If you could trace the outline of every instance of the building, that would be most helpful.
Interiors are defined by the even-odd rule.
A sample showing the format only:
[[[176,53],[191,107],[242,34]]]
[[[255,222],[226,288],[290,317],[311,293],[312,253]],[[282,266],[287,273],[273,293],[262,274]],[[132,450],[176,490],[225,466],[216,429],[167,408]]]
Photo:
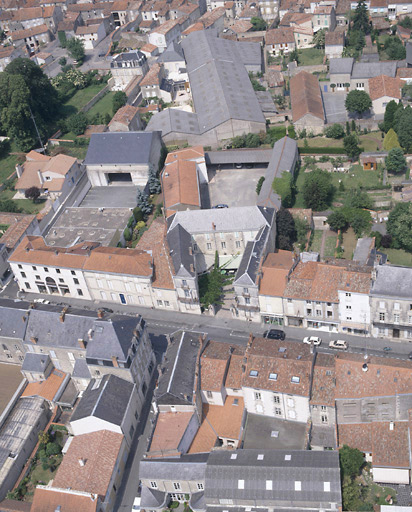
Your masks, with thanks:
[[[0,72],[4,71],[5,67],[16,58],[23,57],[25,56],[25,51],[20,48],[16,48],[13,46],[0,46]]]
[[[46,512],[50,510],[55,510],[59,508],[68,512],[76,512],[80,510],[83,512],[98,512],[98,507],[100,502],[93,493],[87,493],[62,489],[54,489],[56,488],[41,485],[37,485],[34,493],[32,505],[28,512]]]
[[[66,196],[73,188],[81,176],[82,171],[76,158],[61,154],[51,157],[32,151],[26,155],[26,162],[22,165],[16,164],[17,181],[15,188],[23,197],[26,190],[33,187],[37,187],[42,195],[55,199],[60,196]]]
[[[322,29],[326,29],[332,31],[336,28],[336,18],[335,9],[333,5],[318,5],[313,12],[312,19],[312,23],[315,31]]]
[[[166,50],[167,47],[174,41],[180,38],[182,32],[190,25],[189,18],[186,16],[182,16],[176,19],[170,19],[166,21],[159,26],[153,29],[149,34],[148,38],[148,42],[158,47],[160,53]]]
[[[161,130],[163,141],[185,141],[192,145],[206,145],[217,146],[220,141],[248,133],[258,133],[266,128],[265,119],[249,78],[248,71],[256,72],[262,65],[261,46],[256,43],[230,41],[216,37],[213,31],[204,30],[190,33],[182,42],[194,106],[194,113],[176,109],[168,109],[153,116],[148,125],[147,130]]]
[[[123,435],[130,450],[138,420],[143,404],[142,398],[136,393],[136,384],[127,381],[114,375],[106,375],[99,379],[92,379],[85,390],[71,417],[69,426],[71,434],[75,436],[105,430],[118,433]]]
[[[161,148],[161,134],[157,132],[145,131],[147,132],[109,132],[92,134],[86,157],[84,163],[90,183],[94,186],[106,186],[116,182],[128,183],[145,188],[147,182],[150,169],[154,169],[157,171]]]
[[[301,71],[290,79],[290,92],[292,108],[293,123],[297,131],[307,130],[313,133],[318,134],[323,132],[325,121],[325,113],[318,80],[316,76],[305,71]]]
[[[328,59],[336,58],[340,58],[342,55],[345,39],[345,34],[343,30],[338,29],[338,30],[326,32],[325,37],[325,54]]]
[[[342,58],[338,59],[332,58],[329,65],[329,75],[331,83],[336,84],[336,90],[364,90],[369,93],[369,79],[383,75],[393,78],[396,76],[397,64],[395,61],[366,62],[355,62],[353,58]]]
[[[115,114],[111,120],[108,125],[108,130],[111,132],[116,132],[139,131],[142,129],[142,124],[138,110],[138,108],[131,105],[125,105],[118,110]]]
[[[149,71],[149,67],[146,56],[140,50],[131,50],[114,56],[110,64],[110,69],[115,82],[115,87],[117,88],[124,89],[135,77],[144,76]]]
[[[66,452],[50,487],[59,490],[66,490],[92,494],[96,496],[100,503],[99,510],[106,512],[114,511],[117,489],[120,487],[128,453],[127,445],[123,435],[107,430],[101,430],[96,432],[75,436]]]
[[[402,95],[402,88],[404,83],[400,78],[390,77],[383,75],[378,76],[369,79],[369,94],[372,101],[372,106],[375,116],[383,116],[388,103],[393,100],[399,102]]]
[[[154,63],[144,78],[140,81],[139,86],[140,86],[143,98],[148,100],[151,98],[159,98],[168,103],[173,102],[175,93],[173,82],[172,80],[166,78],[166,74],[164,66],[158,63]]]
[[[2,350],[0,350],[0,361],[5,362],[19,364],[21,365],[24,359],[26,348],[23,342],[27,325],[28,315],[27,315],[29,304],[20,302],[16,303],[11,300],[2,299],[0,303],[0,345]]]
[[[31,28],[13,31],[10,35],[14,45],[18,48],[25,49],[25,50],[29,56],[32,56],[35,52],[39,50],[40,46],[46,44],[50,42],[52,38],[49,28],[46,24],[41,24],[43,25],[38,25]]]
[[[86,50],[92,50],[105,38],[107,34],[106,25],[103,19],[100,22],[100,19],[96,19],[94,24],[88,24],[85,26],[78,26],[75,33],[76,37],[82,41]]]
[[[190,87],[186,66],[185,59],[180,45],[173,41],[159,57],[156,62],[160,63],[163,67],[166,80],[173,80],[174,97],[180,90],[182,92],[189,91]]]
[[[265,51],[275,56],[286,54],[295,50],[296,47],[294,33],[292,28],[286,28],[282,27],[282,28],[271,29],[266,32],[265,45]]]

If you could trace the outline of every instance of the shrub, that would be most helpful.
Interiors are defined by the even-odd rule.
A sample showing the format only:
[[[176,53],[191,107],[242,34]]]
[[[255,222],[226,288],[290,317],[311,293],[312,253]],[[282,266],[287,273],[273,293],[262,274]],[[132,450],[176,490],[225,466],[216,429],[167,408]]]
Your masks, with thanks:
[[[80,135],[83,134],[88,124],[88,121],[86,116],[83,112],[79,112],[79,113],[72,115],[67,121],[67,128],[76,135]]]
[[[143,213],[139,207],[135,207],[133,210],[133,216],[135,221],[138,222],[142,220],[143,220]]]
[[[326,127],[325,133],[326,137],[336,139],[342,138],[345,134],[344,128],[340,125],[340,124],[336,123],[331,126],[327,128]]]
[[[127,227],[126,227],[123,234],[126,241],[127,242],[131,241],[132,237],[132,233],[130,229]]]
[[[265,181],[265,177],[263,176],[261,176],[258,181],[256,188],[256,194],[259,195],[264,181]]]
[[[46,454],[49,456],[56,455],[60,453],[61,453],[61,447],[58,443],[54,442],[49,442],[46,447]]]

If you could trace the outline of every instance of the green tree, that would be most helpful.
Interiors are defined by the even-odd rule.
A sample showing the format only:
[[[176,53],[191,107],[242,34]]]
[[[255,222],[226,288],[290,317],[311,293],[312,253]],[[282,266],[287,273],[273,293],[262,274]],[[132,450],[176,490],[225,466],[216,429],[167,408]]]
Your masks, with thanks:
[[[293,244],[296,239],[295,221],[288,209],[282,208],[277,212],[276,218],[277,236],[277,247],[282,250],[293,250]]]
[[[299,63],[299,55],[297,50],[296,49],[289,53],[289,62],[297,61],[296,62],[298,65]]]
[[[353,133],[344,137],[344,149],[346,153],[352,160],[356,160],[359,156],[362,151],[362,150],[359,145],[359,140],[355,133],[354,135]]]
[[[404,28],[407,28],[412,29],[412,18],[408,17],[410,16],[405,16],[404,18],[398,21],[398,25]]]
[[[393,127],[394,116],[398,106],[397,102],[395,100],[391,100],[386,106],[385,110],[384,119],[384,131],[387,132]]]
[[[372,218],[370,212],[366,210],[356,208],[348,209],[346,216],[349,223],[355,232],[355,234],[359,237],[369,232],[372,225]]]
[[[293,195],[293,182],[291,173],[287,172],[288,171],[283,171],[280,178],[276,178],[273,180],[272,187],[274,191],[280,196],[282,205],[284,207],[289,207],[292,205]]]
[[[361,188],[357,188],[349,191],[349,193],[345,202],[345,206],[352,208],[359,208],[372,209],[373,202],[370,196],[367,192],[360,189]]]
[[[335,139],[339,139],[343,137],[344,137],[345,133],[343,126],[337,123],[335,123],[327,128],[326,127],[325,133],[326,137]]]
[[[343,509],[352,511],[353,510],[359,511],[362,500],[362,495],[360,486],[349,477],[344,477],[342,485],[342,499]]]
[[[265,21],[262,18],[258,17],[252,17],[250,21],[253,26],[251,30],[252,31],[262,31],[266,30],[267,25]]]
[[[297,216],[294,219],[296,235],[297,242],[299,243],[301,250],[304,250],[307,240],[307,234],[310,229],[309,224],[303,219]]]
[[[398,137],[396,133],[393,128],[390,128],[388,132],[386,134],[384,138],[383,144],[383,148],[387,151],[388,151],[394,148],[400,148]]]
[[[258,181],[258,182],[256,186],[256,194],[259,195],[263,184],[265,180],[265,176],[261,176]]]
[[[337,231],[346,229],[346,228],[348,224],[346,217],[342,211],[341,210],[337,210],[333,212],[328,216],[327,221],[329,225],[332,230],[337,232]]]
[[[125,105],[126,105],[127,100],[127,96],[125,92],[123,91],[118,91],[113,95],[112,104],[113,114],[115,114],[119,109]]]
[[[79,64],[83,63],[85,55],[85,52],[84,45],[83,41],[75,37],[68,39],[66,43],[66,47],[70,56],[74,60]]]
[[[398,134],[399,126],[399,124],[404,112],[404,107],[402,103],[400,102],[397,106],[397,107],[396,111],[394,115],[392,127],[397,134]]]
[[[324,49],[325,47],[325,39],[326,29],[322,29],[318,30],[315,34],[312,42],[315,48],[320,49]]]
[[[132,240],[132,232],[130,228],[128,227],[127,226],[124,230],[123,235],[126,242],[128,242]]]
[[[364,34],[368,34],[370,31],[369,13],[368,12],[367,6],[364,0],[360,0],[357,6],[353,15],[352,22],[352,26],[354,30],[357,30]]]
[[[339,458],[341,470],[343,478],[348,477],[353,478],[359,475],[362,467],[364,463],[364,458],[362,454],[358,449],[349,447],[348,445],[344,445],[343,447],[339,449]]]
[[[159,194],[161,191],[161,185],[156,173],[155,169],[151,168],[149,171],[148,184],[150,194]]]
[[[41,193],[39,188],[36,185],[25,190],[25,196],[27,199],[31,199],[33,202],[34,203],[37,201],[40,196]]]
[[[369,94],[364,91],[358,90],[353,90],[348,93],[345,102],[345,106],[348,112],[352,113],[356,113],[361,116],[372,107],[372,102],[370,98]]]
[[[390,60],[402,60],[406,58],[406,49],[401,40],[396,36],[391,36],[386,39],[384,46],[385,51],[387,55]]]
[[[399,121],[397,132],[398,137],[400,145],[408,152],[412,147],[412,108],[408,105],[402,112]],[[396,113],[395,116],[396,119]]]
[[[44,431],[40,431],[38,434],[38,440],[40,444],[47,445],[49,442],[50,441],[50,437],[48,433]]]
[[[212,271],[199,277],[199,297],[202,307],[206,309],[211,305],[221,304],[221,298],[223,286],[229,281],[220,271],[218,264],[219,259],[216,251],[214,267]]]
[[[393,246],[396,248],[401,248],[412,253],[412,203],[397,203],[394,209],[390,212],[386,226],[388,233],[393,237]]]
[[[135,207],[133,210],[133,216],[135,220],[136,223],[143,220],[143,214],[140,208],[139,207]]]
[[[404,173],[407,167],[407,163],[402,149],[395,147],[389,150],[388,156],[385,159],[385,164],[388,171],[394,173]]]
[[[15,201],[10,199],[2,199],[4,200],[0,200],[0,211],[3,212],[18,213],[22,213],[22,209],[18,207]]]
[[[147,195],[139,189],[137,193],[136,202],[137,200],[137,205],[141,210],[144,216],[146,217],[151,213],[153,209],[153,205],[149,202],[149,199]]]
[[[61,453],[61,447],[58,443],[54,442],[49,442],[46,447],[46,454],[49,456],[57,455],[57,454]]]
[[[344,48],[343,57],[352,57],[357,58],[362,50],[366,43],[364,34],[362,31],[351,28],[348,34],[346,44],[348,45]]]
[[[67,121],[67,126],[68,130],[72,132],[76,135],[80,135],[83,134],[88,124],[88,120],[86,116],[83,112],[78,112],[78,113],[71,116]]]
[[[315,211],[319,211],[323,210],[329,206],[331,202],[333,194],[332,176],[328,172],[317,169],[317,170],[311,172],[306,175],[304,183],[304,189],[303,196],[306,209],[307,208],[311,208]]]

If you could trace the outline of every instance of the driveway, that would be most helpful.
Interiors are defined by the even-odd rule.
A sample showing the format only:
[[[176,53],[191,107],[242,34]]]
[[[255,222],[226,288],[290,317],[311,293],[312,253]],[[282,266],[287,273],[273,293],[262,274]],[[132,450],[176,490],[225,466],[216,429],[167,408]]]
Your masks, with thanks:
[[[256,191],[256,186],[260,177],[265,175],[266,168],[253,168],[251,169],[226,169],[210,173],[209,176],[209,189],[210,203],[212,207],[218,204],[226,204],[230,207],[241,206],[252,206],[256,205],[257,196]]]
[[[322,90],[322,94],[326,118],[326,123],[330,124],[333,123],[339,123],[346,122],[348,118],[347,112],[345,106],[346,92],[323,92]]]

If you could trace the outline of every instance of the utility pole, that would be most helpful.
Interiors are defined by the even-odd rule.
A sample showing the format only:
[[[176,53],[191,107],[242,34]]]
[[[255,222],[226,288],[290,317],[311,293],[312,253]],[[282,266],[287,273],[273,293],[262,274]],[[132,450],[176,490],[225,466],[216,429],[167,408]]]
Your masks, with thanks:
[[[30,115],[32,120],[34,124],[35,128],[40,144],[44,154],[45,150],[45,149],[41,139],[40,134],[38,130],[36,122],[31,109],[29,105]]]

